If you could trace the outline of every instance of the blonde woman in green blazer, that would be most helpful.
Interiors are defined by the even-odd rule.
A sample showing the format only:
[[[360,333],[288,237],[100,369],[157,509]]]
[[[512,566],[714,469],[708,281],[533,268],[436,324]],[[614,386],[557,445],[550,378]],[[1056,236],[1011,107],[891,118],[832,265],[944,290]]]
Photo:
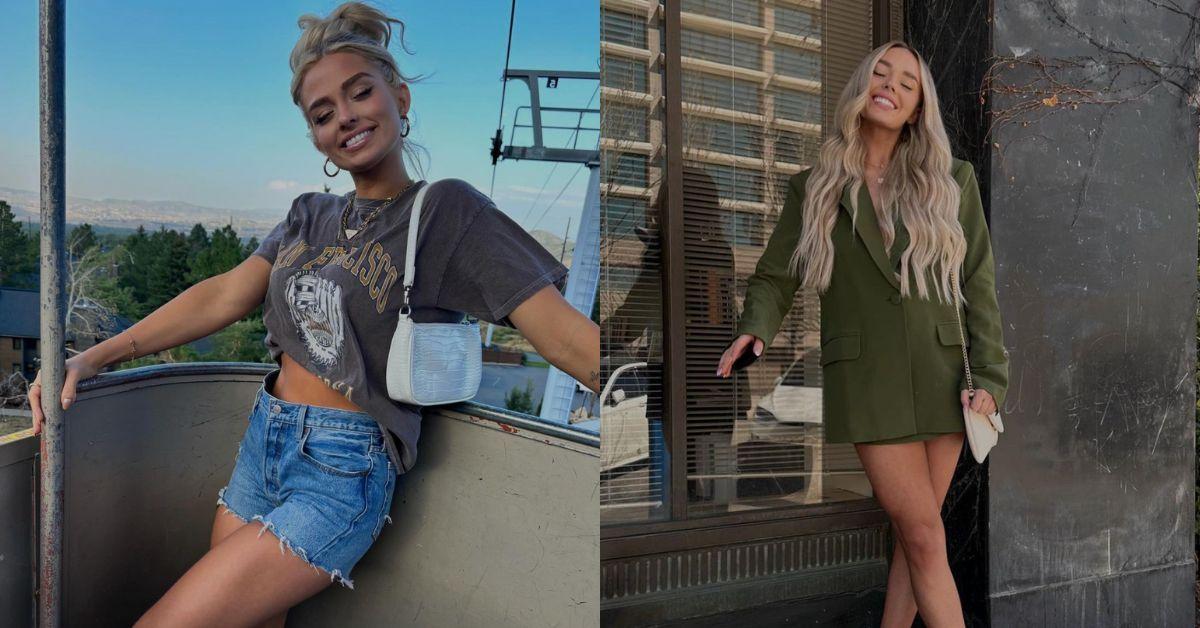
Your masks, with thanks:
[[[838,126],[823,145],[816,165],[791,177],[780,219],[748,285],[736,338],[721,359],[716,373],[727,378],[735,367],[757,358],[773,340],[801,285],[819,291],[825,439],[831,443],[853,442],[876,497],[889,516],[897,541],[889,576],[882,626],[911,626],[917,611],[930,627],[963,626],[962,609],[948,563],[940,510],[964,442],[962,408],[967,404],[988,415],[1003,402],[1008,382],[1008,366],[994,284],[994,263],[975,174],[971,164],[951,157],[929,68],[917,52],[902,42],[893,40],[868,55],[843,90],[835,117]],[[959,277],[975,396],[968,397],[952,289],[952,268]]]

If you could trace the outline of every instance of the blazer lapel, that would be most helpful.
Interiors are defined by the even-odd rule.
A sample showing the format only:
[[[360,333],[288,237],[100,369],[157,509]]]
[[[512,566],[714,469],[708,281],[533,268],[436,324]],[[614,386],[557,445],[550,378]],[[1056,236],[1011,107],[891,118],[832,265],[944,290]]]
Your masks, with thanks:
[[[867,186],[863,184],[860,188],[858,202],[859,208],[855,229],[866,246],[870,256],[877,268],[896,289],[900,289],[898,277],[889,258],[885,253],[882,241],[882,235],[874,211]],[[854,185],[850,182],[844,186],[840,201],[840,205],[852,219],[851,190]]]

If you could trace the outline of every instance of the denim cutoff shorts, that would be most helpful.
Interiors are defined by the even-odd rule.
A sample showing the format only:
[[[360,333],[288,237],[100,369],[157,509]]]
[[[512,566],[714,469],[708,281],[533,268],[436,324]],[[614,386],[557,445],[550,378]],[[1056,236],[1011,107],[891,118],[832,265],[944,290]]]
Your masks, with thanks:
[[[218,492],[217,503],[245,522],[258,521],[263,525],[258,536],[268,529],[279,539],[281,553],[285,546],[308,564],[353,590],[351,570],[376,540],[389,516],[396,475],[384,445],[385,433],[368,413],[282,401],[269,393],[279,369],[267,374],[257,394],[229,483]]]

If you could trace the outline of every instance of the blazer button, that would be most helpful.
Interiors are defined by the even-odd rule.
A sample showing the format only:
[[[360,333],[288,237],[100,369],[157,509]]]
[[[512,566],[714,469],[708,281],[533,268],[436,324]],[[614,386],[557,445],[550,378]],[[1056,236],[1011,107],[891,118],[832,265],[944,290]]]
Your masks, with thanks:
[[[887,300],[891,303],[898,306],[901,302],[901,297],[898,295],[890,295]]]

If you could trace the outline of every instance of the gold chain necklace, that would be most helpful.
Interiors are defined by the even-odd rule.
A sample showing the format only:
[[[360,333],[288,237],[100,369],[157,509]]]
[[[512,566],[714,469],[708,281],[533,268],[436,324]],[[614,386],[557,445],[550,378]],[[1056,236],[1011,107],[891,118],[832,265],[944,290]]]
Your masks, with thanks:
[[[346,205],[342,212],[340,221],[341,233],[341,239],[348,240],[352,238],[367,227],[382,211],[393,204],[411,187],[415,184],[415,181],[411,181],[394,196],[383,199],[381,205],[365,215],[359,225],[357,229],[350,229],[348,225],[348,219],[350,210],[354,205],[354,201],[356,197],[356,191],[351,192]]]

